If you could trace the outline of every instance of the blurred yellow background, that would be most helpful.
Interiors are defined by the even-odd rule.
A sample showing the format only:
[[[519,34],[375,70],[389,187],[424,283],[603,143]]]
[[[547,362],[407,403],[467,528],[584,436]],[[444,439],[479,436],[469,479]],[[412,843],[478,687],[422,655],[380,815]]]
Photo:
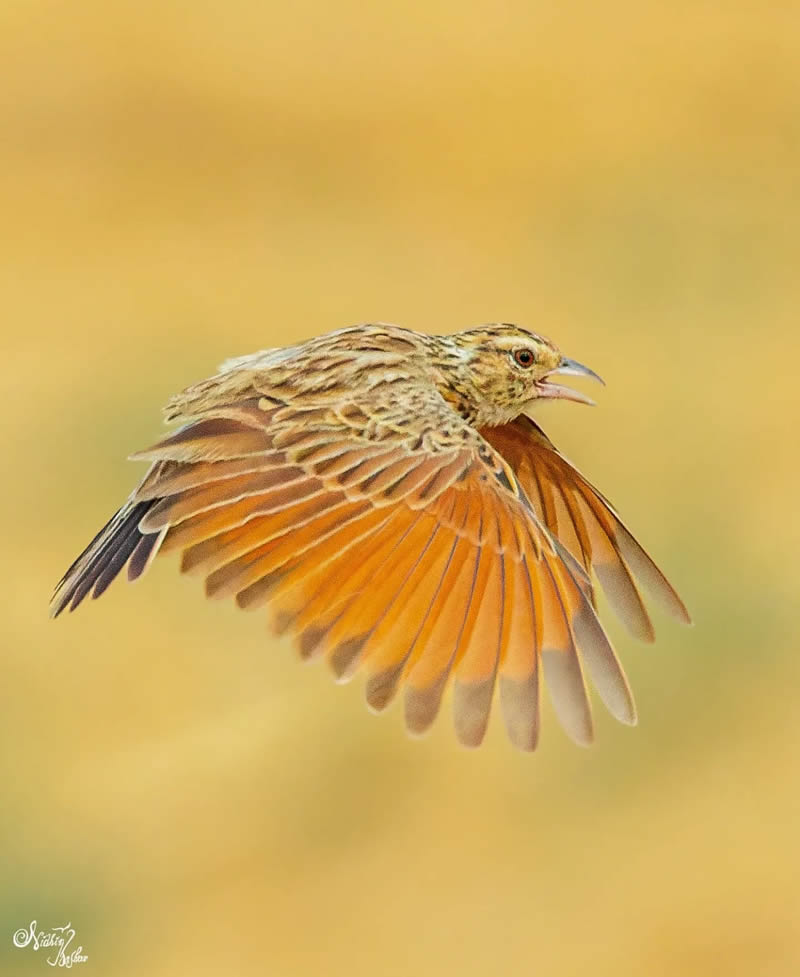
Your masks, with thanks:
[[[800,668],[797,655],[800,234],[800,7],[791,3],[474,3],[303,3],[5,2],[0,9],[0,275],[4,449],[0,717],[0,972],[43,974],[44,952],[12,947],[12,932],[37,918],[42,929],[71,921],[89,959],[77,973],[109,975],[605,975],[791,975],[800,973]],[[165,558],[136,586],[115,585],[105,599],[53,624],[46,615],[52,585],[142,474],[125,456],[160,435],[159,409],[171,393],[211,372],[222,359],[372,318],[440,333],[503,318],[540,330],[607,379],[596,410],[554,404],[538,416],[562,449],[611,497],[683,594],[697,622],[691,631],[658,616],[659,643],[641,648],[608,621],[638,698],[640,727],[623,729],[597,708],[598,744],[587,752],[568,743],[548,709],[542,745],[533,757],[514,753],[496,721],[481,752],[459,750],[446,714],[426,740],[407,740],[397,709],[378,719],[364,709],[360,684],[334,687],[322,666],[302,667],[260,620],[202,600],[200,585]]]

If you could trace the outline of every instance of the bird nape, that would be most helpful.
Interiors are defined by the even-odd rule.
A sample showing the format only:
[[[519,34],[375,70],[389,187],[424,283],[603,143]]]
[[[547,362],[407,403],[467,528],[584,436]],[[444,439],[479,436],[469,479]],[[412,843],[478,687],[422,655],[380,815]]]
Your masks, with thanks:
[[[456,736],[466,746],[478,746],[484,737],[495,687],[510,740],[520,749],[533,750],[538,741],[542,676],[563,729],[579,744],[590,743],[593,733],[584,669],[610,712],[621,722],[635,724],[636,712],[627,680],[595,611],[595,577],[631,634],[647,642],[655,635],[637,583],[676,619],[690,621],[680,597],[602,495],[562,456],[527,413],[541,399],[591,400],[551,378],[564,374],[598,377],[541,336],[510,324],[491,325],[447,336],[429,336],[385,323],[346,328],[285,349],[271,349],[225,362],[218,373],[170,399],[165,417],[179,428],[133,458],[151,463],[143,481],[65,573],[51,600],[52,615],[101,595],[124,567],[130,581],[143,574],[157,554],[180,551],[182,571],[203,575],[208,597],[232,597],[243,610],[266,609],[277,632],[292,634],[303,658],[325,657],[340,681],[364,668],[368,705],[381,711],[402,686],[406,727],[420,734],[432,724],[451,675]]]

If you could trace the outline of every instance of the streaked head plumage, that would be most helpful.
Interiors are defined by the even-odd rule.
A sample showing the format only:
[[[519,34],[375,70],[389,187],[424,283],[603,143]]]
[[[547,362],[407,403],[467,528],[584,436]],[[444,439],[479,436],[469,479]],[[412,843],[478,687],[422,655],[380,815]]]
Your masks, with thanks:
[[[536,401],[543,399],[565,399],[592,405],[592,400],[578,391],[550,382],[553,375],[568,374],[590,377],[601,382],[600,377],[588,368],[564,355],[551,339],[511,323],[500,323],[482,326],[442,338],[453,350],[453,376],[457,385],[462,385],[467,396],[475,400],[477,418],[487,424],[505,423],[522,413]]]

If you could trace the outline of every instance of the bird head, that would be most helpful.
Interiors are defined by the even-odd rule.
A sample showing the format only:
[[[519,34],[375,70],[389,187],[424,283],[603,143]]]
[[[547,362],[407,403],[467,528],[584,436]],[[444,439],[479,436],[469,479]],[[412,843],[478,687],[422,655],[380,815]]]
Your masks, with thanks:
[[[602,379],[591,369],[567,357],[547,338],[514,325],[503,323],[470,330],[445,338],[453,343],[456,353],[453,364],[464,393],[473,401],[478,422],[488,424],[505,423],[532,407],[538,400],[562,399],[591,405],[595,402],[582,393],[552,381],[553,376],[572,375],[589,377],[602,383]]]

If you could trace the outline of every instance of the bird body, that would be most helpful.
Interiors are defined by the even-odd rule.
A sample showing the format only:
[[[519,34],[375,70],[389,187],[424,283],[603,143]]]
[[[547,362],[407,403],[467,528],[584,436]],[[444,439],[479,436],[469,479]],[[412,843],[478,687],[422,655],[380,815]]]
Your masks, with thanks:
[[[635,723],[633,700],[622,669],[595,612],[592,572],[633,634],[652,641],[654,632],[634,577],[674,616],[689,621],[678,595],[606,501],[557,450],[525,412],[546,397],[592,402],[550,378],[561,373],[597,376],[565,356],[546,338],[507,323],[486,326],[449,336],[430,336],[387,324],[369,324],[335,331],[292,347],[267,350],[226,361],[217,374],[170,399],[164,416],[179,429],[133,458],[151,462],[142,483],[64,575],[53,596],[53,615],[102,593],[123,568],[136,580],[159,552],[181,551],[183,571],[203,574],[208,597],[233,597],[242,609],[268,608],[277,631],[293,633],[303,657],[325,656],[339,679],[347,679],[361,666],[367,673],[367,701],[382,710],[403,687],[407,728],[419,734],[431,725],[451,676],[457,737],[468,747],[482,742],[496,687],[509,736],[522,749],[534,749],[538,738],[542,673],[565,731],[582,744],[592,740],[592,723],[583,670],[584,666],[609,710],[622,722]]]

